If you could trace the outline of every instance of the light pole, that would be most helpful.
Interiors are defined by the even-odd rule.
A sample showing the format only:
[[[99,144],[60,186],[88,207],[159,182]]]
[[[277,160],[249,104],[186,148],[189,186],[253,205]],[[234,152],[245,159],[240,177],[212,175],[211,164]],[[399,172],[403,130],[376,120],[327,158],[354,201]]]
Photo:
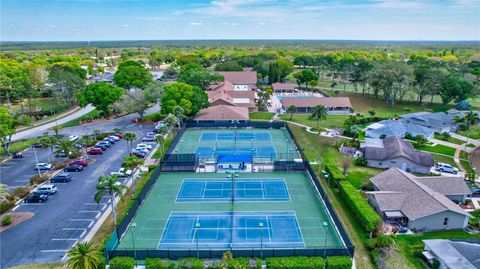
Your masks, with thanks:
[[[36,164],[37,169],[39,178],[41,175],[40,169],[38,165],[38,160],[36,152],[36,150],[35,146],[32,146],[34,153]]]
[[[258,224],[260,231],[260,252],[261,260],[263,260],[263,229],[264,225],[263,222],[261,222]]]
[[[136,223],[132,223],[131,226],[131,232],[132,242],[134,254],[135,265],[136,267],[138,266],[137,262],[137,258],[135,244],[134,235],[134,231],[136,227]]]
[[[286,158],[288,161],[288,153],[289,143],[289,139],[285,139],[286,145],[286,152],[285,156],[286,154]]]
[[[326,249],[328,236],[327,238],[327,228],[328,224],[327,222],[323,222],[322,225],[324,229],[325,236],[324,247],[324,256],[323,254],[324,260],[324,266],[323,268],[325,269],[326,267]]]
[[[183,152],[183,144],[184,140],[182,140],[184,139],[180,140],[180,152]]]
[[[197,254],[197,258],[201,258],[199,256],[199,251],[198,236],[198,231],[200,227],[200,223],[197,222],[195,225],[195,236],[196,242]]]
[[[253,150],[253,143],[254,139],[251,139],[251,147]]]

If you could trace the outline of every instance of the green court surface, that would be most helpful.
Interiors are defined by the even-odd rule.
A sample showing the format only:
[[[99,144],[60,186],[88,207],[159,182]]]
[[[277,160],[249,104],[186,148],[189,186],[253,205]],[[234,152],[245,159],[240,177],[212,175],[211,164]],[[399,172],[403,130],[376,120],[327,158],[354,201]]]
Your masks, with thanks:
[[[257,129],[253,128],[225,129],[202,129],[192,128],[185,131],[172,153],[185,154],[191,154],[195,153],[199,158],[214,158],[219,155],[225,154],[230,155],[252,155],[255,161],[291,160],[300,157],[295,147],[294,143],[285,129]]]
[[[137,225],[133,232],[135,248],[139,249],[194,248],[196,236],[200,237],[200,248],[215,248],[216,238],[223,240],[218,247],[222,248],[230,244],[238,246],[238,242],[234,242],[235,238],[241,238],[243,232],[250,241],[245,243],[244,248],[256,248],[259,240],[258,225],[255,221],[261,218],[267,218],[265,229],[273,229],[265,232],[264,248],[268,248],[268,241],[277,238],[279,242],[270,242],[272,248],[323,248],[326,242],[327,248],[343,248],[344,244],[326,210],[322,201],[308,175],[302,172],[242,173],[235,179],[237,183],[250,181],[256,184],[260,182],[285,182],[284,186],[278,183],[279,192],[272,194],[280,194],[285,196],[285,192],[280,190],[287,188],[289,199],[272,200],[266,199],[257,201],[240,199],[232,203],[232,199],[222,200],[212,200],[207,194],[204,201],[197,199],[188,203],[182,200],[182,192],[184,188],[196,180],[201,184],[210,181],[217,185],[221,183],[228,187],[233,185],[225,185],[226,174],[214,173],[185,173],[162,173],[154,185],[132,222]],[[131,226],[121,242],[117,245],[117,249],[129,249],[133,247]],[[226,227],[234,222],[227,217],[231,216],[232,209],[236,219],[247,216],[244,224],[234,228],[235,232],[223,231],[233,227]],[[196,234],[193,219],[198,220],[199,216],[204,218],[202,225]],[[287,234],[296,228],[296,234],[289,238]],[[166,245],[161,242],[174,242]],[[324,224],[326,222],[326,241]],[[224,193],[224,197],[231,197]],[[182,241],[176,241],[179,237]]]

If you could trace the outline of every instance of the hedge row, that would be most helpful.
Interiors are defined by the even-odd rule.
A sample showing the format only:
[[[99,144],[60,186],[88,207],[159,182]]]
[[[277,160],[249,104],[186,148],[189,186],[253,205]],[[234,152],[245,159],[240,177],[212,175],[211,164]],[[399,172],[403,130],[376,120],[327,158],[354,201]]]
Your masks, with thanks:
[[[343,173],[336,165],[330,164],[326,164],[325,167],[325,171],[329,174],[331,178],[330,179],[334,181],[332,182],[337,182],[336,184],[338,185],[338,182],[344,180],[346,179],[344,174]]]
[[[276,257],[266,258],[266,264],[268,269],[312,269],[323,268],[324,264],[324,261],[322,257],[311,257],[295,256],[293,257]]]
[[[373,232],[377,229],[377,225],[382,221],[380,217],[376,212],[353,185],[347,181],[340,181],[339,184],[339,189],[341,194],[343,198],[354,214],[360,222],[364,229],[369,232]]]
[[[347,256],[330,256],[328,257],[327,258],[327,268],[330,269],[351,269],[352,267],[352,258],[351,258]]]

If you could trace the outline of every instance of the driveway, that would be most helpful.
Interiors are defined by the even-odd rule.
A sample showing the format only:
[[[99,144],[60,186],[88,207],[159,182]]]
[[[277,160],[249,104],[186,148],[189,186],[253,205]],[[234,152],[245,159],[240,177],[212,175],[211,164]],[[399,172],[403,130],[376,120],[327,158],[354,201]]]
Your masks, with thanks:
[[[84,238],[95,224],[101,215],[108,207],[111,201],[108,197],[103,199],[99,204],[95,203],[94,196],[98,177],[104,174],[108,174],[112,171],[117,171],[121,166],[121,161],[127,153],[127,146],[126,141],[122,139],[100,156],[90,156],[97,161],[88,165],[81,173],[71,173],[73,180],[68,183],[56,183],[59,190],[57,194],[51,196],[48,201],[42,204],[21,204],[15,211],[27,211],[36,213],[34,217],[1,233],[0,248],[0,267],[3,268],[21,264],[47,262],[57,262],[62,260],[73,245]],[[121,128],[125,131],[134,131],[138,133],[138,139],[133,144],[137,144],[146,132],[151,131],[152,127],[139,129],[138,125]]]

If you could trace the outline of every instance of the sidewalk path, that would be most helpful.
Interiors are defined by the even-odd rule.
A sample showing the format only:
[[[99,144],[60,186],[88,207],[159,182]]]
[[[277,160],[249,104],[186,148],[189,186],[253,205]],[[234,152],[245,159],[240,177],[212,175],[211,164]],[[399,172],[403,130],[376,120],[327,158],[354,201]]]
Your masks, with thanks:
[[[480,140],[470,138],[463,136],[460,135],[455,133],[451,133],[451,137],[462,140],[468,142],[469,145],[470,143],[475,145],[476,146],[480,146]]]
[[[69,115],[64,117],[57,120],[53,119],[51,122],[41,125],[35,127],[27,130],[21,131],[12,136],[12,142],[30,137],[34,134],[38,134],[39,135],[44,132],[56,125],[65,123],[81,116],[88,113],[94,109],[95,108],[91,105],[87,105],[86,107],[79,110]]]

